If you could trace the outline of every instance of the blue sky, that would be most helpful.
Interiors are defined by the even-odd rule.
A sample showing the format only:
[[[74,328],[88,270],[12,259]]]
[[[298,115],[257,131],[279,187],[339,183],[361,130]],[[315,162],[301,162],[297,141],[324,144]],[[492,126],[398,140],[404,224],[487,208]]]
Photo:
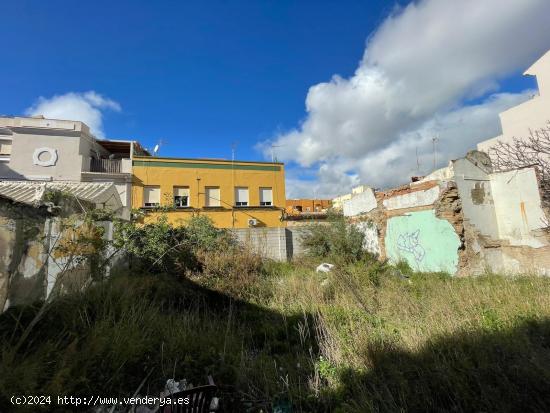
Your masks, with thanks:
[[[118,113],[106,111],[104,121],[106,136],[115,138],[136,138],[151,146],[160,138],[166,141],[161,153],[166,156],[205,157],[230,157],[232,142],[238,141],[238,158],[257,159],[263,156],[253,149],[258,140],[269,138],[277,131],[293,127],[304,115],[304,97],[312,84],[328,79],[335,73],[351,75],[361,57],[367,36],[391,9],[385,1],[337,3],[320,1],[180,2],[123,1],[119,2],[39,2],[17,1],[9,3],[3,14],[10,17],[0,27],[0,36],[3,40],[5,61],[0,78],[0,114],[21,114],[40,96],[48,97],[66,93],[93,90],[118,102],[122,110]]]
[[[476,119],[481,109],[493,110],[469,129],[468,146],[498,131],[498,111],[524,100],[536,85],[533,79],[521,77],[521,72],[550,45],[549,29],[538,27],[537,16],[548,11],[548,1],[510,2],[509,10],[489,20],[477,18],[488,12],[471,0],[472,8],[463,7],[456,13],[452,0],[425,0],[414,3],[381,1],[239,1],[199,2],[105,1],[83,2],[53,1],[3,1],[3,20],[0,31],[3,47],[3,63],[0,67],[0,114],[19,115],[52,108],[41,104],[57,103],[55,113],[75,113],[66,107],[93,90],[98,133],[113,139],[137,139],[150,148],[160,139],[165,142],[159,154],[165,156],[230,158],[232,142],[237,142],[237,159],[269,159],[269,144],[276,143],[279,158],[288,163],[288,184],[290,195],[308,195],[313,187],[318,194],[332,195],[361,181],[378,185],[394,184],[410,172],[410,166],[400,167],[412,139],[419,143],[422,157],[430,158],[425,125],[436,125],[450,145],[442,145],[441,161],[466,149],[451,123]],[[390,180],[377,163],[369,170],[373,156],[396,169]],[[455,47],[461,60],[454,61],[447,49]],[[54,98],[72,93],[62,105]],[[498,33],[506,27],[514,36],[508,37]],[[521,50],[516,40],[531,43]],[[458,33],[463,33],[464,44],[457,43]],[[374,93],[372,85],[387,85]],[[453,69],[464,61],[463,72]],[[478,65],[481,76],[471,75]],[[381,115],[372,108],[386,107]],[[388,83],[405,85],[399,90]],[[436,59],[439,55],[445,57],[443,64]],[[446,28],[446,20],[457,27]],[[526,22],[532,33],[524,33]],[[385,97],[376,105],[381,92]]]

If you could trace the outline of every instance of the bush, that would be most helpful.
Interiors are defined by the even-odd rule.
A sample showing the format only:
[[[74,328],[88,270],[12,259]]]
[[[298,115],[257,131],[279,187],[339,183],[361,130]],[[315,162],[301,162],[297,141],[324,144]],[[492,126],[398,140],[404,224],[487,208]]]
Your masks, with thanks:
[[[200,263],[202,271],[199,276],[202,284],[209,287],[213,287],[230,295],[243,298],[248,296],[251,291],[253,291],[259,276],[262,273],[263,261],[262,257],[255,253],[236,245],[229,248],[217,250],[203,250],[198,252],[197,256]]]
[[[328,224],[315,224],[308,226],[306,231],[302,238],[303,245],[307,250],[309,255],[316,257],[330,258],[336,261],[354,262],[361,259],[368,255],[363,249],[364,235],[356,226],[346,221],[344,217],[340,215],[330,216]]]
[[[173,226],[169,224],[166,215],[161,215],[156,222],[142,225],[132,222],[119,222],[116,227],[115,238],[115,245],[119,248],[124,249],[129,256],[132,264],[136,269],[155,273],[172,272],[176,269],[181,272],[192,271],[200,269],[200,263],[197,257],[197,251],[204,251],[223,250],[233,245],[234,241],[227,231],[215,228],[209,218],[205,216],[192,217],[184,226]]]

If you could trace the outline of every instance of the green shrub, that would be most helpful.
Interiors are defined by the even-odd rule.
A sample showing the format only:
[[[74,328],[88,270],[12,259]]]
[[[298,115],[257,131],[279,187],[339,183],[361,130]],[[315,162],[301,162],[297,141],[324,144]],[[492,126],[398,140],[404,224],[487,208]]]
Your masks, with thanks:
[[[231,247],[218,250],[202,250],[197,252],[197,256],[201,266],[201,270],[199,277],[203,285],[217,289],[236,297],[247,297],[254,288],[256,282],[262,271],[263,261],[262,257],[246,249],[239,246],[231,246]]]
[[[200,270],[200,263],[197,257],[197,251],[204,251],[223,250],[234,245],[234,241],[227,231],[215,228],[211,220],[205,216],[194,216],[185,225],[177,226],[169,225],[166,215],[161,215],[156,222],[141,225],[135,222],[118,222],[115,233],[115,246],[124,249],[129,256],[132,266],[138,270],[156,273],[173,272],[175,268],[180,273],[190,270]]]
[[[361,259],[368,255],[363,249],[364,235],[356,226],[346,221],[344,217],[340,215],[334,215],[329,218],[328,224],[314,224],[307,227],[302,239],[303,245],[307,250],[309,255],[316,257],[330,258],[336,261],[353,262]]]

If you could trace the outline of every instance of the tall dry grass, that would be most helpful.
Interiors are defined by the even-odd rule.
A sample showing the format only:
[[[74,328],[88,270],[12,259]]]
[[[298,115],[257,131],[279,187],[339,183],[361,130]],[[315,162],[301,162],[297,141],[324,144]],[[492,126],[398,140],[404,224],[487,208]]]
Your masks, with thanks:
[[[550,409],[550,279],[538,277],[504,277],[495,275],[467,278],[453,278],[443,274],[417,274],[370,260],[342,264],[329,274],[315,273],[319,260],[313,257],[292,263],[265,262],[242,250],[198,253],[203,270],[186,279],[180,276],[118,275],[83,292],[59,298],[23,348],[15,350],[13,344],[35,310],[31,307],[16,308],[0,316],[0,409],[9,411],[8,396],[17,393],[131,395],[148,372],[152,372],[143,391],[154,395],[168,378],[184,378],[200,384],[210,372],[218,383],[225,412],[269,412],[290,404],[294,412],[443,411],[543,411]]]

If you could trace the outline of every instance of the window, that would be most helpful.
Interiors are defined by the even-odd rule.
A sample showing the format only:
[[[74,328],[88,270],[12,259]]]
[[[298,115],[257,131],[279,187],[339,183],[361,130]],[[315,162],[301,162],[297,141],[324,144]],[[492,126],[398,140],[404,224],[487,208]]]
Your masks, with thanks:
[[[248,206],[249,204],[249,192],[247,187],[236,187],[235,190],[235,206]]]
[[[151,186],[146,186],[143,191],[144,207],[149,208],[151,208],[156,207],[160,205],[160,187],[156,186],[157,187]]]
[[[260,188],[260,205],[263,206],[271,206],[273,205],[272,194],[272,188],[263,187],[265,188]]]
[[[205,190],[205,203],[207,207],[218,207],[221,205],[220,200],[220,188],[218,187],[206,187]]]
[[[188,207],[189,205],[189,188],[187,187],[174,187],[173,191],[174,199],[174,206],[177,208],[181,208]]]
[[[12,142],[9,140],[0,140],[0,156],[7,156],[11,155]]]

